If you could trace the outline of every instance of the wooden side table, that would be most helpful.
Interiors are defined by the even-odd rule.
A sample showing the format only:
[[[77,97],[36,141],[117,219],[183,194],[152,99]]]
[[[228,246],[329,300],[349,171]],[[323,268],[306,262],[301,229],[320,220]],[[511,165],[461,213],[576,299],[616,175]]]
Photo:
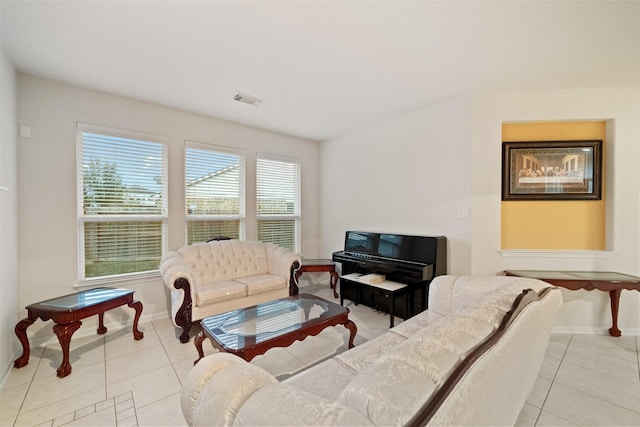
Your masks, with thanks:
[[[328,259],[304,259],[303,257],[301,266],[295,273],[296,284],[301,275],[306,272],[328,272],[330,275],[330,288],[333,290],[334,298],[338,298],[338,294],[336,288],[338,281],[338,275],[335,268],[336,263]]]
[[[609,330],[610,335],[616,337],[622,336],[617,324],[620,294],[623,289],[640,291],[640,277],[633,276],[615,272],[581,271],[526,270],[505,270],[505,275],[538,279],[557,286],[572,290],[584,289],[590,291],[596,289],[602,291],[609,292],[612,318],[612,326]]]
[[[99,315],[99,326],[97,330],[97,334],[104,334],[108,331],[104,324],[104,312],[126,304],[135,310],[135,315],[133,325],[133,336],[136,341],[143,338],[143,332],[138,330],[138,323],[143,307],[141,302],[133,299],[133,295],[135,291],[127,289],[105,288],[95,288],[32,304],[26,307],[29,316],[15,325],[15,332],[23,348],[23,354],[14,361],[14,367],[19,368],[27,365],[30,357],[30,347],[26,330],[32,324],[39,318],[44,321],[50,320],[54,321],[53,331],[57,336],[63,352],[63,360],[57,371],[57,376],[61,378],[70,374],[72,369],[69,358],[70,341],[73,334],[82,324],[81,319],[95,315]]]

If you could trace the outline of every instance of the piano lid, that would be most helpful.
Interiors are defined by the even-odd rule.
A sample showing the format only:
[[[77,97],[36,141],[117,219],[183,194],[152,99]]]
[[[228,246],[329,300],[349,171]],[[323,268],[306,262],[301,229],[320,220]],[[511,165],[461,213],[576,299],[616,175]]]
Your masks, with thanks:
[[[428,264],[436,263],[437,248],[437,238],[424,236],[415,236],[367,232],[347,231],[345,237],[345,242],[344,251],[348,253],[354,253]]]

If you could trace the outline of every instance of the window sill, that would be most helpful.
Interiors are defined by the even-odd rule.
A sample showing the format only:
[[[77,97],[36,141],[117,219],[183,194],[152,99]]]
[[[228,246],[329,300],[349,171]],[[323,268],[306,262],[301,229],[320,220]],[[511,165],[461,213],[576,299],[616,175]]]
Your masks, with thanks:
[[[158,270],[142,273],[134,273],[126,275],[112,276],[81,281],[74,285],[74,288],[79,289],[104,286],[133,286],[155,281],[161,277],[160,273]]]

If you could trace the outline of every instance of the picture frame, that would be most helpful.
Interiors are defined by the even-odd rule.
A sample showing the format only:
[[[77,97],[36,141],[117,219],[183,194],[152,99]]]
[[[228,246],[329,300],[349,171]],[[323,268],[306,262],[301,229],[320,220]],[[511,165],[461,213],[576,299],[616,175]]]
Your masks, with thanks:
[[[602,200],[602,160],[603,140],[571,140],[562,141],[503,142],[502,161],[502,201],[519,200]]]

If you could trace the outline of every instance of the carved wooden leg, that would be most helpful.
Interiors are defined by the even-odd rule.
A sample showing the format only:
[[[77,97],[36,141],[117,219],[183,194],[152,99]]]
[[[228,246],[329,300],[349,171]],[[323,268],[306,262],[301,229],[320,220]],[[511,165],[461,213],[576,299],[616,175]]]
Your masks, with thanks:
[[[299,294],[299,290],[297,282],[297,279],[296,274],[299,272],[297,271],[300,267],[300,263],[296,261],[292,265],[290,269],[290,273],[289,294],[291,296],[297,295]]]
[[[180,325],[183,331],[181,335],[179,337],[181,343],[186,343],[188,342],[190,338],[189,336],[189,332],[191,328],[191,323],[187,324],[189,325],[185,324]]]
[[[353,348],[355,344],[353,344],[357,331],[357,327],[354,322],[348,319],[347,318],[347,322],[344,324],[345,328],[349,329],[350,333],[349,343],[348,344],[348,348]]]
[[[63,360],[60,366],[57,370],[57,376],[62,378],[70,374],[72,369],[69,360],[69,350],[72,334],[81,326],[82,322],[77,320],[76,322],[65,324],[57,324],[53,326],[53,330],[58,337],[63,353]]]
[[[179,338],[181,343],[186,343],[190,340],[189,334],[192,324],[192,312],[191,314],[192,307],[191,300],[186,298],[186,295],[183,303],[178,310],[175,317],[175,322],[183,331]]]
[[[339,278],[337,272],[331,270],[330,275],[330,287],[333,291],[334,298],[338,298],[338,294],[336,290],[338,279]]]
[[[609,330],[610,335],[616,337],[620,337],[622,332],[618,329],[617,322],[618,314],[619,302],[621,291],[621,289],[617,289],[615,290],[609,291],[610,297],[611,308],[612,318],[612,326]]]
[[[26,318],[16,324],[15,328],[15,332],[23,348],[23,352],[21,356],[14,361],[14,367],[19,368],[27,365],[29,360],[30,354],[30,347],[26,330],[30,325],[34,323],[36,319]]]
[[[98,316],[99,316],[99,326],[97,330],[97,333],[100,334],[105,334],[107,331],[107,329],[104,325],[104,312],[100,312]]]
[[[194,365],[200,361],[204,356],[204,352],[202,349],[202,341],[204,341],[205,335],[204,337],[204,332],[200,331],[193,340],[193,343],[196,347],[197,352],[198,350],[198,358],[192,362]]]
[[[143,332],[138,330],[138,322],[140,318],[142,311],[143,307],[141,302],[137,300],[133,300],[128,306],[135,309],[135,313],[133,325],[132,329],[133,331],[133,335],[135,340],[141,340],[144,336]]]

